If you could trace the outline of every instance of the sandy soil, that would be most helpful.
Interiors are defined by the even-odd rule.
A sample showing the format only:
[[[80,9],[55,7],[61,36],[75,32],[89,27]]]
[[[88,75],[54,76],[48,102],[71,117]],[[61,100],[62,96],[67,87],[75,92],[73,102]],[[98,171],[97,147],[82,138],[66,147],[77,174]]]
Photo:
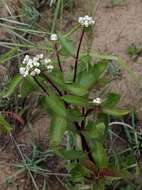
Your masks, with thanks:
[[[106,7],[106,1],[99,5],[101,6],[97,9],[96,16],[96,26],[94,36],[93,50],[99,50],[102,52],[106,52],[115,54],[122,57],[126,63],[128,68],[130,68],[132,72],[136,73],[136,81],[131,74],[124,75],[124,77],[121,81],[113,83],[113,88],[118,91],[122,94],[123,104],[131,106],[133,105],[136,107],[140,120],[141,118],[141,110],[140,102],[142,97],[141,93],[142,83],[141,84],[142,76],[141,78],[142,68],[141,66],[142,62],[142,56],[135,62],[127,55],[126,50],[132,43],[137,44],[141,44],[142,42],[142,0],[128,0],[126,6],[119,6],[111,8]]]

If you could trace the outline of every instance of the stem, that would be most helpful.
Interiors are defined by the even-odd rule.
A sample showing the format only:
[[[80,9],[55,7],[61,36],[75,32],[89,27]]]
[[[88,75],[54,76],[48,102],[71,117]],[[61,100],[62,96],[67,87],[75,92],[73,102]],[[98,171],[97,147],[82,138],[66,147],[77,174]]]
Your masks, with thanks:
[[[92,109],[87,110],[85,116],[86,117],[94,111],[94,108],[90,108]]]
[[[48,75],[47,77],[44,73],[43,75],[51,85],[58,93],[61,97],[62,95],[62,93],[58,88],[48,77]]]
[[[45,88],[43,87],[37,79],[36,77],[33,77],[35,81],[42,90],[48,95],[49,95]]]
[[[55,42],[55,50],[58,62],[59,66],[61,72],[63,72],[63,70],[61,64],[60,58],[57,45]]]
[[[83,39],[85,31],[84,27],[80,38],[80,39],[78,47],[76,56],[75,61],[74,74],[73,81],[74,83],[76,79],[77,69],[78,63],[80,50],[81,48],[81,46]]]
[[[80,132],[80,136],[81,138],[82,143],[83,151],[87,152],[89,160],[93,162],[95,165],[95,162],[93,158],[91,153],[90,148],[83,134]],[[76,127],[79,131],[81,130],[81,128],[77,122],[74,122],[74,123]]]
[[[85,117],[83,121],[82,119],[81,125],[81,129],[84,129],[86,117]],[[82,111],[82,115],[85,116],[85,108],[83,106]]]

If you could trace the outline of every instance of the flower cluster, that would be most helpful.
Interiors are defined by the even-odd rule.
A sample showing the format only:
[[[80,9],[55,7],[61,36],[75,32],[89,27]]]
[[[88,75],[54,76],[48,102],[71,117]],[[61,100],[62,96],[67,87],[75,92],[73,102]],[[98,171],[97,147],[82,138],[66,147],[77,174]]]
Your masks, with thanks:
[[[102,102],[101,98],[95,98],[94,100],[93,98],[93,103],[97,105],[100,105]]]
[[[46,67],[47,71],[50,72],[54,69],[54,66],[50,64],[51,62],[52,61],[48,58],[44,58],[44,55],[43,54],[39,54],[32,58],[28,55],[25,56],[23,60],[22,65],[19,69],[20,74],[24,77],[27,77],[28,75],[35,76],[40,74],[41,73],[41,69],[42,67]]]
[[[79,16],[78,21],[82,26],[87,27],[91,26],[91,25],[95,24],[95,22],[92,17],[90,17],[87,15],[83,16],[85,17],[80,17]]]

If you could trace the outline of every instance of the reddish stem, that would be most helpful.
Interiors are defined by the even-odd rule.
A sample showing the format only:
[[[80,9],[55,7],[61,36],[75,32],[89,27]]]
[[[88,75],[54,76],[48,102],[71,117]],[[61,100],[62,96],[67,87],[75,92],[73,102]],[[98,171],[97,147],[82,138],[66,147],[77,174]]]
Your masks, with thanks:
[[[63,72],[63,70],[61,64],[60,58],[57,45],[55,42],[55,48],[57,59],[59,66],[61,72]]]
[[[47,77],[44,73],[43,75],[51,85],[58,93],[61,97],[62,95],[62,93],[58,88],[48,77],[48,75]]]
[[[80,39],[78,47],[76,56],[75,61],[74,73],[73,82],[75,82],[77,73],[77,69],[79,57],[79,53],[80,53],[81,46],[83,39],[85,31],[84,28],[83,29]]]
[[[33,77],[35,81],[42,90],[48,95],[49,95],[47,91],[46,90],[38,80],[36,77]]]

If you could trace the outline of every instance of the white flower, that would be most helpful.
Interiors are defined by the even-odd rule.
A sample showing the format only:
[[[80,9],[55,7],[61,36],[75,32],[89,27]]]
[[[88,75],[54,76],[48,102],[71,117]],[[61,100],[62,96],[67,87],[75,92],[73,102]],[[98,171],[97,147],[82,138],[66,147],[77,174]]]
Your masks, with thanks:
[[[40,63],[38,62],[33,62],[33,64],[35,67],[39,67],[40,65]]]
[[[39,57],[35,56],[33,59],[33,62],[38,62],[39,61]]]
[[[34,57],[36,59],[34,60],[40,61],[38,60],[43,59],[44,55],[43,54],[39,54]]]
[[[41,59],[43,59],[44,55],[42,54],[40,54],[39,57]]]
[[[58,38],[57,34],[51,34],[50,39],[52,41],[57,41],[58,39]]]
[[[91,25],[95,24],[95,22],[92,17],[90,17],[87,15],[83,16],[85,17],[80,17],[79,16],[78,21],[82,26],[87,27],[91,26]]]
[[[30,73],[31,76],[35,76],[40,74],[41,73],[40,69],[36,68]]]
[[[23,76],[24,77],[28,76],[29,74],[29,70],[25,70],[25,72]]]
[[[46,58],[45,59],[43,54],[39,54],[33,57],[31,57],[28,55],[25,56],[22,63],[24,64],[19,68],[19,73],[24,77],[29,76],[27,75],[35,76],[40,74],[41,72],[41,70],[40,69],[44,67],[45,68],[47,67],[48,72],[51,72],[54,68],[54,66],[52,65],[48,65],[51,61],[50,59]]]
[[[101,104],[102,102],[101,98],[95,98],[94,100],[93,98],[93,103],[97,105]]]
[[[47,58],[45,58],[44,61],[45,64],[47,64],[51,63],[51,59]]]
[[[27,68],[33,68],[33,61],[34,60],[30,59],[29,60],[27,63]]]
[[[29,55],[26,55],[24,58],[22,63],[25,64],[29,61],[30,57]]]
[[[20,67],[19,70],[20,74],[23,75],[24,75],[26,70],[25,67]]]
[[[30,74],[32,76],[36,76],[36,73],[34,69]]]
[[[36,68],[34,70],[37,75],[41,73],[40,69]]]
[[[19,70],[20,74],[24,77],[25,77],[29,74],[29,70],[28,69],[24,67],[20,67]]]
[[[51,71],[55,68],[54,67],[53,65],[47,65],[47,68],[48,72],[53,72]]]
[[[53,65],[49,65],[48,64],[47,69],[54,69],[54,66]]]

